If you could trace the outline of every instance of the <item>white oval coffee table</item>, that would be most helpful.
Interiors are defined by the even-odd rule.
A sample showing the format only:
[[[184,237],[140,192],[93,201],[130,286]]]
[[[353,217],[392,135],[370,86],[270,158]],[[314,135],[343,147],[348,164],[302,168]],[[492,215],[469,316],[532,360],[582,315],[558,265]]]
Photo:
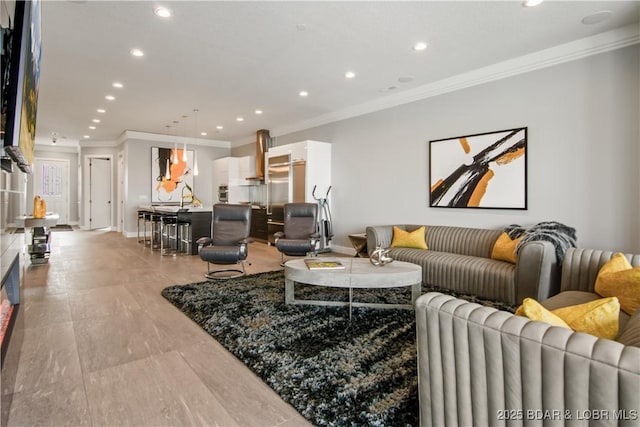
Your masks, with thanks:
[[[310,270],[302,259],[291,260],[285,263],[285,304],[300,304],[330,306],[349,306],[350,316],[352,307],[397,308],[414,309],[415,301],[421,294],[422,270],[421,266],[407,262],[395,261],[383,266],[373,266],[368,259],[360,258],[338,258],[320,257],[313,260],[328,261],[339,261],[344,265],[345,269],[320,269]],[[352,296],[352,288],[390,288],[411,286],[411,302],[406,304],[393,304],[354,302]],[[297,300],[294,296],[294,287],[296,282],[313,285],[330,287],[349,288],[349,301]]]

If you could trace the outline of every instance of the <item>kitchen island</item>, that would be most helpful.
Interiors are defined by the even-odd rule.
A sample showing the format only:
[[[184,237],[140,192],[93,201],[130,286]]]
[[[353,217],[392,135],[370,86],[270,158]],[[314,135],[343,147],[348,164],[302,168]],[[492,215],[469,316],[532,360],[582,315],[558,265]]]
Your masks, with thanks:
[[[194,255],[198,255],[198,246],[196,242],[200,237],[211,237],[212,217],[213,207],[201,207],[185,206],[181,208],[177,205],[139,205],[137,210],[151,212],[162,215],[178,215],[178,220],[190,223],[188,239],[190,243],[189,254]]]

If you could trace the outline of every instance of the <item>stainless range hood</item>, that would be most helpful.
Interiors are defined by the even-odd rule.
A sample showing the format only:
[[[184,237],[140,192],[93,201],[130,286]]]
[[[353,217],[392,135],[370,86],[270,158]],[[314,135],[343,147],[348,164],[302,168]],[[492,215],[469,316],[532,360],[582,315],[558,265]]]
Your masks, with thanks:
[[[268,149],[271,140],[269,130],[261,129],[256,132],[256,152],[255,156],[256,166],[256,176],[252,177],[246,178],[247,180],[260,181],[264,181],[265,177],[265,154]]]

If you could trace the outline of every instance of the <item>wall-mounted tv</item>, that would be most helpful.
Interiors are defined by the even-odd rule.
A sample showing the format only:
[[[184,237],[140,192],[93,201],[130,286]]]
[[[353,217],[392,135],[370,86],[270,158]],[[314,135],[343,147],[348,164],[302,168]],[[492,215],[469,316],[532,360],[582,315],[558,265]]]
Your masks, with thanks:
[[[41,23],[40,0],[15,1],[15,8],[12,23],[14,28],[3,29],[2,97],[2,141],[5,152],[17,165],[24,173],[31,173],[34,154],[38,92],[40,72],[41,46]]]

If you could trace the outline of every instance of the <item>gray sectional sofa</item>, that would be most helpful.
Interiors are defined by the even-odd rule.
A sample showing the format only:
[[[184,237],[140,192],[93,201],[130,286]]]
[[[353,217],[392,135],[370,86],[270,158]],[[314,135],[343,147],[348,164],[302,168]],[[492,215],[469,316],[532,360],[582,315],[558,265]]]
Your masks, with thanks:
[[[519,250],[517,264],[491,259],[491,253],[495,242],[503,230],[426,225],[425,237],[429,250],[406,248],[391,248],[390,255],[395,260],[411,262],[423,266],[423,284],[462,293],[511,304],[518,304],[526,297],[543,300],[558,292],[560,278],[557,258],[554,246],[550,242],[540,241],[528,242]],[[393,225],[366,227],[367,245],[369,253],[377,247],[388,248],[391,244],[393,237]],[[413,231],[421,226],[402,224],[396,226],[406,231]]]
[[[616,341],[605,339],[536,321],[438,293],[426,293],[416,301],[418,364],[418,379],[421,426],[468,425],[525,425],[640,426],[640,308],[631,317],[621,311],[619,333]],[[600,268],[614,254],[604,251],[570,248],[566,253],[562,269],[561,294],[541,303],[550,309],[582,303],[599,297],[594,292],[595,279]],[[640,266],[640,256],[627,254],[627,258],[634,267]]]

